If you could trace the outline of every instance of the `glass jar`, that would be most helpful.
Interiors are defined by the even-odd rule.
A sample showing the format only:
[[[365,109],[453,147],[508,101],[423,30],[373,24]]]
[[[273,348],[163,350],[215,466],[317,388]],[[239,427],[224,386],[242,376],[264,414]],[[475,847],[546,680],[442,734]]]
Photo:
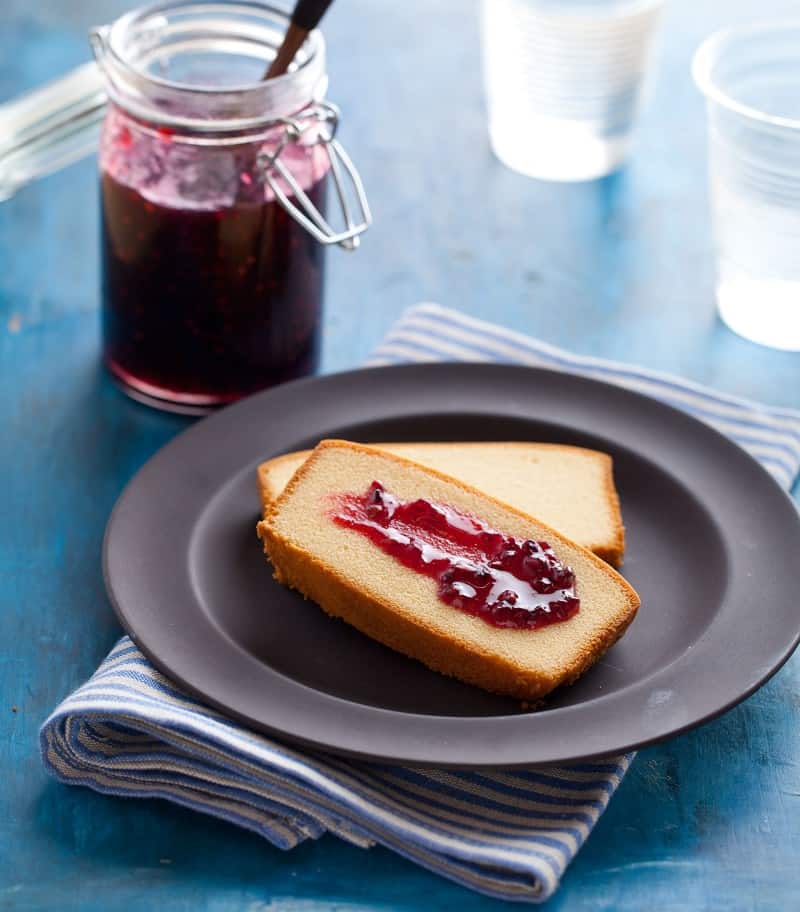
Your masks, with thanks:
[[[318,361],[326,243],[352,248],[370,220],[357,173],[334,137],[338,112],[324,101],[327,82],[322,34],[312,31],[289,73],[264,82],[263,76],[289,24],[285,13],[260,3],[224,2],[202,3],[177,1],[136,10],[91,34],[95,56],[104,75],[109,101],[100,137],[102,316],[104,361],[115,380],[133,397],[179,411],[201,411],[314,371]],[[348,226],[337,234],[325,218],[329,176],[334,179]],[[358,225],[351,219],[347,196],[355,194],[361,209]]]

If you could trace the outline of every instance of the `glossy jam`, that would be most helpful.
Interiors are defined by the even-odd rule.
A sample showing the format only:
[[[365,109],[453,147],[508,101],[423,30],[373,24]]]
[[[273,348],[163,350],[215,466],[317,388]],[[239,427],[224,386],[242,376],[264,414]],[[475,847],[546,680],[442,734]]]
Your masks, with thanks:
[[[357,531],[405,566],[436,580],[439,598],[449,605],[501,628],[535,629],[568,620],[579,611],[574,572],[558,559],[547,542],[516,539],[493,530],[477,518],[444,504],[418,500],[402,503],[375,480],[365,494],[345,494],[335,496],[331,518],[338,524]]]
[[[254,391],[312,372],[318,364],[324,248],[290,217],[252,173],[257,148],[248,146],[235,152],[226,149],[181,147],[170,134],[141,131],[119,112],[112,112],[105,127],[101,160],[103,334],[105,360],[112,373],[126,385],[156,398],[209,405],[231,401]],[[306,194],[324,212],[326,172],[313,161],[297,162]]]

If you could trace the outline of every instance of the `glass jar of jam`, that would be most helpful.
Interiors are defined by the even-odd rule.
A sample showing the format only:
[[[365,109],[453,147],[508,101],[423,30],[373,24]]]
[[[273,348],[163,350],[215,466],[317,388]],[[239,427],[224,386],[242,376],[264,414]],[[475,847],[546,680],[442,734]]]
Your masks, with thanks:
[[[334,137],[338,112],[324,100],[327,83],[324,42],[320,32],[312,32],[288,74],[267,80],[262,79],[289,22],[285,14],[261,3],[216,1],[212,3],[171,2],[137,10],[92,33],[95,56],[104,75],[109,102],[100,138],[102,312],[103,358],[114,379],[133,397],[175,411],[203,411],[314,370],[318,361],[326,243],[353,249],[370,218],[357,173]],[[325,216],[329,180],[335,183],[347,227],[335,232]],[[352,203],[360,209],[358,223],[351,216]]]

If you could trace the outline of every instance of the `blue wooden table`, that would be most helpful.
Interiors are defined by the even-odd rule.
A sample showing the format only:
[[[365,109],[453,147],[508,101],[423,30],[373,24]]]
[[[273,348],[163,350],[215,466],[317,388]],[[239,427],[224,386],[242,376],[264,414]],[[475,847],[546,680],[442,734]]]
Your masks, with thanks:
[[[688,74],[692,50],[707,33],[727,22],[791,12],[792,0],[764,0],[755,12],[746,0],[676,0],[667,7],[658,70],[634,157],[626,171],[601,182],[569,186],[529,181],[503,168],[488,152],[479,68],[477,10],[464,0],[340,1],[327,21],[333,98],[344,107],[343,136],[365,175],[376,223],[357,255],[330,255],[323,368],[328,372],[359,364],[404,307],[420,299],[438,300],[581,352],[644,363],[766,402],[800,407],[800,355],[769,351],[736,338],[716,319],[705,180],[703,108]],[[253,835],[162,803],[119,800],[47,781],[38,759],[37,728],[50,709],[93,670],[119,634],[101,581],[100,548],[105,520],[120,490],[142,463],[189,422],[139,406],[119,394],[98,367],[96,186],[93,164],[87,161],[25,190],[0,207],[0,804],[0,909],[163,910],[394,910],[498,910],[502,905],[458,888],[381,849],[365,852],[328,837],[285,854]],[[642,753],[548,908],[555,910],[793,910],[800,905],[800,659],[796,657],[757,695],[712,724]],[[118,0],[5,0],[0,11],[0,100],[55,76],[86,58],[85,29],[122,11]]]

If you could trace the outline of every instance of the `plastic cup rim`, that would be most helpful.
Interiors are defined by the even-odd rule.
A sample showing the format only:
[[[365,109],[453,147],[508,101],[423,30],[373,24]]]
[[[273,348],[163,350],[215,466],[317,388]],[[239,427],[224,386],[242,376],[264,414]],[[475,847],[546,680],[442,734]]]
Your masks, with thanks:
[[[739,101],[718,86],[712,74],[713,67],[720,56],[720,51],[727,42],[734,38],[791,28],[800,30],[800,19],[762,21],[743,25],[726,27],[713,33],[703,41],[694,54],[692,62],[692,74],[696,85],[706,98],[741,116],[767,125],[800,131],[800,118],[793,118],[770,114]]]

